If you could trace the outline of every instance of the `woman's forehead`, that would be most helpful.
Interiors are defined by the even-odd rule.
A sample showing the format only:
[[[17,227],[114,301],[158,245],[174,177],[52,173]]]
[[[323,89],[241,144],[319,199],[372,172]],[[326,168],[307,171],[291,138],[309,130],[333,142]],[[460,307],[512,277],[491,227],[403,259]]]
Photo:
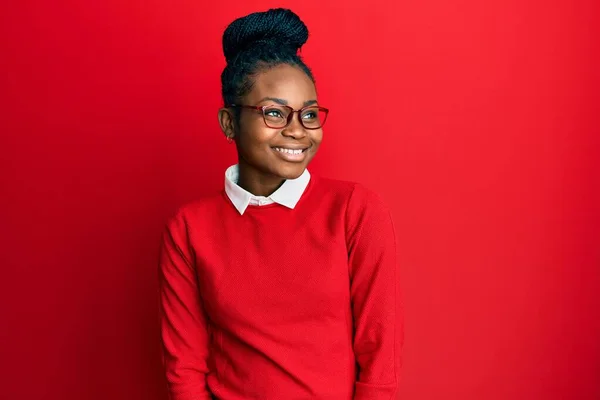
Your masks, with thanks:
[[[291,105],[296,107],[298,103],[302,104],[307,101],[316,99],[316,92],[315,85],[305,72],[298,68],[284,64],[264,71],[256,75],[253,87],[251,91],[248,95],[248,100],[255,101],[259,101],[266,97],[272,97],[286,100]]]

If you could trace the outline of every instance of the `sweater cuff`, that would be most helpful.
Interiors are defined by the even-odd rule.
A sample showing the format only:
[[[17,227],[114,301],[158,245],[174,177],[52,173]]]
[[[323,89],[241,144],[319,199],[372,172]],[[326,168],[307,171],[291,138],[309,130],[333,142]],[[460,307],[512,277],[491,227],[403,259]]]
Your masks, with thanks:
[[[355,382],[355,391],[353,400],[394,400],[397,393],[397,384],[393,383],[384,385],[363,383],[361,382]]]
[[[169,400],[213,400],[214,398],[209,392],[204,389],[199,389],[197,390],[175,391],[170,391],[169,396]]]

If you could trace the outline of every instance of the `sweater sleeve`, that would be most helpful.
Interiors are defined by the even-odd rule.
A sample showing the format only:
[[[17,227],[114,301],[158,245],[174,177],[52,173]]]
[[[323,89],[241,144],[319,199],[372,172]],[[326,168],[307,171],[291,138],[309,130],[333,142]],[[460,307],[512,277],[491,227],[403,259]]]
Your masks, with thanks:
[[[180,215],[169,222],[163,236],[161,251],[159,272],[161,336],[163,348],[163,361],[171,400],[210,400],[211,396],[206,384],[208,349],[208,335],[205,317],[197,284],[197,275],[192,252],[188,243],[188,235],[184,219]]]
[[[389,400],[397,398],[400,366],[400,351],[403,337],[401,314],[398,299],[398,272],[395,233],[390,214],[378,196],[359,185],[356,185],[348,203],[346,218],[347,240],[349,256],[350,289],[354,324],[353,347],[358,369],[358,376],[355,386],[354,400]]]

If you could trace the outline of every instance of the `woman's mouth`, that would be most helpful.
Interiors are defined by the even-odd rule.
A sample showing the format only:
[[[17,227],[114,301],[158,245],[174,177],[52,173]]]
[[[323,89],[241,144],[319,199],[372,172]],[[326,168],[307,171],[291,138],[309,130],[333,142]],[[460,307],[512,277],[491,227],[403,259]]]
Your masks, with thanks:
[[[274,147],[273,149],[278,156],[286,161],[293,162],[302,162],[306,157],[308,148],[298,148],[292,149],[294,148],[280,147]]]

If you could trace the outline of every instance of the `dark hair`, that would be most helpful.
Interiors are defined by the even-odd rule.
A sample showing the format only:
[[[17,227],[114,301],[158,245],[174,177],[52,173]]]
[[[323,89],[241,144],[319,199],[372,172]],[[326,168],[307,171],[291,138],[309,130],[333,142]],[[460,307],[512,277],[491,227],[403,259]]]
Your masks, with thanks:
[[[281,64],[286,64],[299,67],[314,81],[312,72],[297,53],[307,40],[309,33],[307,27],[295,13],[288,9],[277,8],[262,12],[253,13],[235,20],[226,29],[223,35],[223,50],[227,64],[221,75],[222,93],[225,106],[236,103],[251,90],[254,82],[254,76],[258,73]]]

